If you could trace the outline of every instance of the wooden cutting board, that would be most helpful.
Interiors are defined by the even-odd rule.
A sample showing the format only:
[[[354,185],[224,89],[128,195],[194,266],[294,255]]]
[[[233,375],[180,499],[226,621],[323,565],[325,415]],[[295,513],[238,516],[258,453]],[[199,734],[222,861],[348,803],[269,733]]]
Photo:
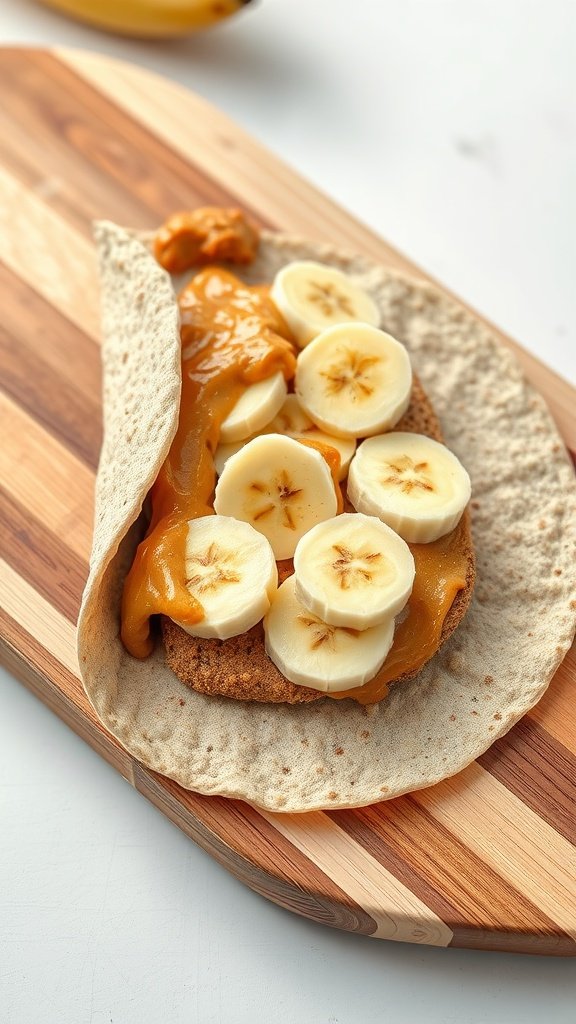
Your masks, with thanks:
[[[466,771],[436,787],[366,809],[294,816],[264,813],[240,802],[196,795],[140,766],[97,722],[78,681],[74,633],[90,547],[94,475],[101,437],[98,296],[89,221],[99,216],[140,227],[153,227],[174,210],[207,203],[243,205],[259,223],[350,247],[388,264],[421,274],[398,253],[294,173],[203,100],[139,68],[79,52],[0,50],[0,326],[1,364],[0,523],[1,527],[0,622],[2,660],[20,679],[170,819],[247,885],[284,907],[333,927],[409,942],[565,955],[576,954],[576,727],[573,714],[576,659],[569,654],[542,702]],[[565,382],[509,340],[530,378],[547,398],[568,446],[576,452],[576,394]]]

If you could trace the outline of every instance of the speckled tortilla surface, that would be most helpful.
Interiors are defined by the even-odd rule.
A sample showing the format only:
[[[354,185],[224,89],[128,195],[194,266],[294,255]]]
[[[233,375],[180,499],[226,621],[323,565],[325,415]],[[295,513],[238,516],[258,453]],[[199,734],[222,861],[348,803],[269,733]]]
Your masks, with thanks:
[[[573,578],[576,542],[576,486],[571,465],[546,406],[525,381],[512,356],[477,319],[429,285],[328,247],[265,233],[257,262],[241,274],[249,282],[269,281],[283,264],[302,257],[331,263],[354,275],[380,305],[383,327],[407,345],[414,366],[440,418],[445,440],[467,467],[473,483],[473,532],[477,563],[476,587],[469,613],[440,653],[414,678],[392,688],[389,698],[371,708],[327,699],[299,705],[269,705],[208,696],[190,690],[166,667],[161,646],[146,662],[130,658],[119,641],[119,606],[123,580],[142,532],[140,513],[147,493],[167,453],[177,423],[180,386],[178,315],[172,285],[138,236],[108,223],[97,227],[102,286],[105,435],[97,481],[95,528],[91,566],[78,625],[79,662],[86,693],[103,723],[140,762],[198,792],[240,798],[271,810],[290,812],[364,805],[428,786],[461,770],[515,723],[541,697],[573,639],[576,616]]]

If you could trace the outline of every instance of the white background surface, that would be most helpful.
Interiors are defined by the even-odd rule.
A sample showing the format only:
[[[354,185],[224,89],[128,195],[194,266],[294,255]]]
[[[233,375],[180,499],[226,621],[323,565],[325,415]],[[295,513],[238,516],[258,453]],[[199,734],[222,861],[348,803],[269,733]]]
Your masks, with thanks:
[[[71,23],[24,0],[0,0],[0,42],[74,45],[131,59],[185,83],[220,106],[274,150],[560,372],[576,379],[576,289],[574,285],[576,221],[576,3],[564,0],[265,0],[210,34],[171,44],[124,42]],[[576,999],[575,961],[412,947],[333,932],[284,912],[244,888],[180,833],[15,681],[0,675],[0,1021],[4,1024],[255,1024],[374,1024],[386,1021],[419,1024],[574,1024]]]

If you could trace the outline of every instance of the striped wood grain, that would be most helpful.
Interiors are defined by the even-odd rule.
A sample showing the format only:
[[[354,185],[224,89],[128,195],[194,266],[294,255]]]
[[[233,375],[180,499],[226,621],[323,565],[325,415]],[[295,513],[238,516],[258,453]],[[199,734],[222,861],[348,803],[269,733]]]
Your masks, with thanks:
[[[150,228],[174,209],[209,202],[243,204],[261,224],[344,244],[394,266],[424,275],[200,99],[139,69],[88,54],[0,50],[0,292],[2,296],[0,426],[0,625],[3,661],[46,703],[183,830],[253,889],[289,909],[331,926],[404,941],[557,954],[576,954],[576,876],[574,811],[576,742],[571,693],[576,675],[576,658],[569,654],[541,703],[461,775],[429,790],[365,809],[295,816],[263,813],[242,803],[192,794],[137,764],[99,725],[79,683],[74,648],[74,625],[87,568],[91,532],[93,483],[101,432],[98,302],[89,224],[94,216]],[[569,447],[576,450],[573,389],[512,342],[528,374],[548,398]]]

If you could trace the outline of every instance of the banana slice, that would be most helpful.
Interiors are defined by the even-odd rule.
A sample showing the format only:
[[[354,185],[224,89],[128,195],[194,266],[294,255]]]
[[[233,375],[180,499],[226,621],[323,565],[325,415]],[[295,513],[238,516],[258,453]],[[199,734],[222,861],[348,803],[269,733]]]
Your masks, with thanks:
[[[278,412],[282,406],[287,393],[287,387],[283,374],[279,372],[270,377],[248,386],[222,424],[220,431],[220,442],[227,444],[246,438],[260,431]]]
[[[400,432],[392,432],[385,435],[368,439],[360,445],[350,467],[348,483],[348,496],[356,511],[377,516],[407,541],[413,543],[429,543],[450,532],[458,523],[470,499],[471,487],[469,475],[455,455],[444,445],[424,435]]]
[[[263,430],[239,441],[219,445],[214,455],[214,462],[217,474],[221,475],[224,466],[229,457],[239,451],[245,444],[264,433],[273,433],[284,434],[299,440],[310,440],[333,447],[338,453],[340,458],[338,474],[339,481],[345,480],[350,463],[356,449],[356,442],[352,439],[335,437],[319,430],[301,408],[295,395],[289,394],[280,410],[274,418]]]
[[[335,324],[353,321],[365,322],[377,327],[380,323],[380,312],[371,297],[342,272],[330,266],[310,261],[295,261],[282,268],[275,277],[270,294],[273,301],[286,322],[298,345],[302,348],[323,330]]]
[[[294,437],[310,434],[311,438],[327,443],[324,439],[329,436],[317,429],[315,425],[301,408],[295,395],[288,394],[279,410],[272,420],[261,430],[241,440],[225,444],[220,443],[214,455],[214,462],[217,474],[220,476],[226,461],[249,441],[264,433],[276,433]],[[343,452],[347,453],[351,443],[347,440],[333,438],[334,446],[339,451],[342,466]],[[355,450],[354,443],[347,463],[346,470]]]
[[[226,444],[219,444],[213,457],[215,469],[218,476],[222,474],[224,466],[229,458],[236,453],[255,437],[261,434],[255,433],[244,439]]]
[[[328,328],[300,353],[297,361],[295,391],[300,404],[318,427],[333,435],[345,437],[366,437],[388,430],[398,422],[409,405],[412,382],[410,362],[406,348],[380,329],[359,323]]]
[[[216,487],[214,507],[217,514],[233,516],[247,522],[267,538],[277,559],[291,558],[301,536],[317,523],[335,515],[337,510],[337,498],[329,466],[320,453],[290,438],[277,434],[264,434],[252,440],[226,462]]]
[[[276,591],[278,579],[276,564],[272,550],[265,538],[248,524],[226,516],[214,515],[189,521],[186,545],[186,586],[204,608],[204,618],[194,625],[177,623],[192,636],[225,639],[245,632],[254,626],[265,614]]]
[[[264,621],[266,652],[285,677],[294,683],[326,692],[340,691],[361,686],[375,676],[384,662],[392,644],[394,635],[394,619],[390,618],[382,624],[362,631],[327,624],[300,603],[295,594],[295,579],[292,575],[277,590]]]
[[[355,439],[337,437],[320,430],[303,410],[295,394],[288,394],[280,410],[268,426],[268,430],[287,435],[294,438],[311,440],[335,448],[340,456],[339,480],[343,480],[347,474],[350,463],[356,448]]]
[[[414,559],[407,544],[392,530],[377,518],[359,513],[345,513],[314,527],[299,541],[294,555],[295,591],[298,600],[310,611],[330,625],[353,628],[361,631],[381,624],[400,612],[411,594],[415,572]]]

